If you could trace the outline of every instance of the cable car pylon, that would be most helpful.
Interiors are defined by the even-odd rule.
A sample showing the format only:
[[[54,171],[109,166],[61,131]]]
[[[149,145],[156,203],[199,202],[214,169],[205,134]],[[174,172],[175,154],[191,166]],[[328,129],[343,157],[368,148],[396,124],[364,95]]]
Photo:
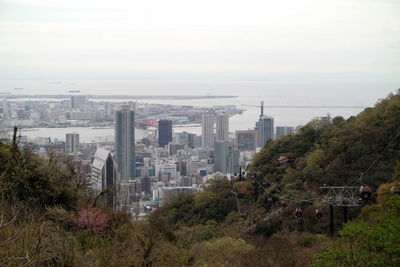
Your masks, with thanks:
[[[348,207],[355,207],[361,204],[359,192],[360,188],[356,186],[324,186],[320,187],[321,191],[326,192],[324,196],[320,200],[330,206],[330,230],[332,237],[334,234],[334,207],[343,207],[344,223],[347,223],[348,217]]]

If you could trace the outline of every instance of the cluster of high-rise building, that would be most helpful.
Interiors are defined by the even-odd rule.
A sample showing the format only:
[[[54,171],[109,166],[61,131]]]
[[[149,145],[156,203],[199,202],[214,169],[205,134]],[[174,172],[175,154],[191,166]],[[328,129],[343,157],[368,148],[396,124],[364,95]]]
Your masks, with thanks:
[[[108,205],[114,207],[132,207],[138,199],[147,199],[157,203],[165,201],[175,194],[196,192],[214,173],[219,172],[224,175],[231,174],[238,171],[240,154],[229,134],[229,114],[220,110],[207,112],[202,115],[202,136],[191,133],[183,132],[173,134],[172,120],[166,119],[159,119],[156,135],[150,135],[135,143],[135,110],[133,105],[121,105],[115,112],[115,139],[114,146],[106,148],[101,147],[96,150],[92,165],[92,174],[88,182],[90,186],[99,193],[103,190],[108,190],[107,194],[114,193],[115,197],[106,199]],[[69,147],[74,146],[73,141],[68,141],[66,145],[66,153],[72,151]],[[75,134],[68,134],[67,140],[73,140],[69,137]],[[123,202],[121,198],[128,200]]]
[[[211,109],[203,113],[201,117],[201,136],[188,132],[173,133],[173,121],[169,119],[159,119],[156,133],[135,142],[135,108],[133,104],[119,106],[115,111],[115,141],[113,146],[99,147],[95,153],[92,162],[92,173],[88,183],[91,187],[99,193],[106,190],[105,199],[107,205],[114,208],[135,209],[136,205],[140,211],[140,203],[145,200],[156,205],[167,201],[177,194],[196,192],[214,175],[219,173],[223,176],[231,176],[238,172],[240,167],[244,167],[251,157],[245,157],[251,155],[271,139],[292,133],[293,127],[281,126],[274,128],[274,119],[263,114],[263,108],[254,129],[237,131],[234,136],[229,133],[229,114],[222,109]],[[70,153],[75,153],[79,146],[79,136],[75,133],[68,133],[66,137],[65,152]]]
[[[51,104],[31,103],[27,105],[13,104],[3,101],[1,111],[3,122],[17,117],[26,118],[25,113],[41,117],[46,121],[47,116],[53,116],[55,125],[62,125],[65,116],[67,123],[82,121],[86,122],[95,121],[101,123],[103,118],[114,127],[114,141],[87,143],[80,142],[80,135],[75,132],[66,133],[64,142],[45,137],[35,140],[34,150],[43,157],[47,157],[50,150],[68,155],[76,165],[78,175],[93,191],[96,195],[102,196],[103,203],[113,209],[122,209],[138,213],[150,205],[158,205],[172,199],[180,194],[190,194],[200,190],[215,174],[219,177],[234,175],[250,161],[255,152],[269,140],[293,133],[293,127],[281,126],[274,128],[274,118],[264,115],[262,102],[261,112],[254,129],[238,130],[234,134],[229,131],[229,117],[237,113],[236,106],[216,106],[206,109],[167,107],[167,112],[159,106],[129,104],[89,103],[85,96],[72,96],[70,101]],[[185,132],[174,132],[173,124],[190,121],[201,124],[201,135]],[[135,140],[135,128],[144,126],[157,129],[153,131],[149,128],[146,136],[140,140]],[[148,117],[156,113],[159,119],[155,122],[156,117]],[[23,137],[19,140],[27,142]],[[142,120],[137,124],[138,117]]]
[[[264,103],[262,100],[261,105],[261,112],[258,121],[257,121],[254,129],[236,131],[236,145],[240,151],[254,151],[258,148],[262,148],[268,141],[275,138],[279,138],[286,135],[294,133],[294,128],[287,126],[280,126],[274,127],[274,118],[270,116],[264,115]]]

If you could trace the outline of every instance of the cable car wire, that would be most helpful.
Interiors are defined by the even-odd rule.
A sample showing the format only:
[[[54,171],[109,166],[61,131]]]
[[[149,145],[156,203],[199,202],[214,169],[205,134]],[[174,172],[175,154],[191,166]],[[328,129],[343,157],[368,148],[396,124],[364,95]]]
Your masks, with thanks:
[[[266,180],[267,180],[270,185],[277,191],[283,195],[285,195],[284,193],[275,186],[274,186],[272,182],[267,179],[263,178]],[[318,198],[304,199],[298,199],[296,200],[304,202],[309,201],[307,202],[314,200],[320,199],[319,196]],[[294,197],[293,199],[295,199]]]
[[[363,178],[369,171],[380,159],[386,151],[392,144],[395,140],[396,139],[400,136],[400,131],[397,131],[397,134],[395,136],[389,143],[385,148],[378,156],[370,165],[365,172],[361,172],[360,176],[358,178],[352,185],[355,185],[358,181],[361,185],[362,184],[362,180]]]
[[[277,198],[286,200],[296,202],[308,202],[313,203],[316,199],[320,199],[319,198],[307,199],[300,199],[292,198],[281,196],[276,195],[268,191],[268,195],[269,194]],[[265,189],[267,188],[261,184],[257,179],[256,182],[260,185]],[[275,187],[273,186],[276,190],[282,194],[284,193],[282,192]]]
[[[308,199],[303,199],[293,198],[282,196],[286,194],[284,193],[275,186],[274,187],[273,183],[264,177],[263,179],[267,181],[273,188],[281,194],[281,197],[268,191],[268,193],[277,198],[286,200],[294,202],[307,202],[312,203],[316,200],[320,199],[320,197]],[[264,190],[268,189],[256,179],[255,180]]]

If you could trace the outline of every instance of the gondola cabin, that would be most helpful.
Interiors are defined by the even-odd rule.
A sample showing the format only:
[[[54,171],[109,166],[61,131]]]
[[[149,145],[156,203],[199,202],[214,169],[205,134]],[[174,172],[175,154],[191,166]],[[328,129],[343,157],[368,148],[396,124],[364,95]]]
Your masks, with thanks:
[[[320,209],[316,209],[315,211],[315,215],[317,219],[322,219],[323,215],[322,211]]]
[[[360,186],[359,190],[359,194],[360,198],[362,201],[366,201],[371,197],[372,193],[371,188],[369,186],[365,186],[364,185]]]
[[[302,209],[300,208],[296,208],[295,212],[295,216],[298,218],[301,218],[302,216]]]

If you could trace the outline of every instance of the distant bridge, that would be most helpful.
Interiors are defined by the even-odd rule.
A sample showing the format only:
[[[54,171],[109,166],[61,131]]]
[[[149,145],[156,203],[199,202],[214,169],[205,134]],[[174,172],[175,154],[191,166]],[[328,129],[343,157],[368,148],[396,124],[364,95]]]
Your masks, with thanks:
[[[338,106],[318,105],[262,105],[264,106],[258,105],[242,105],[240,106],[252,107],[256,107],[261,108],[259,107],[276,108],[309,108],[328,109],[362,109],[369,108],[366,106]]]
[[[235,98],[238,96],[226,95],[101,95],[79,94],[69,94],[51,95],[45,94],[41,95],[37,94],[34,95],[30,94],[8,94],[3,96],[8,99],[23,98],[41,98],[64,99],[69,99],[72,95],[76,95],[85,96],[89,99],[129,99],[133,100],[140,99],[206,99],[229,98]]]

